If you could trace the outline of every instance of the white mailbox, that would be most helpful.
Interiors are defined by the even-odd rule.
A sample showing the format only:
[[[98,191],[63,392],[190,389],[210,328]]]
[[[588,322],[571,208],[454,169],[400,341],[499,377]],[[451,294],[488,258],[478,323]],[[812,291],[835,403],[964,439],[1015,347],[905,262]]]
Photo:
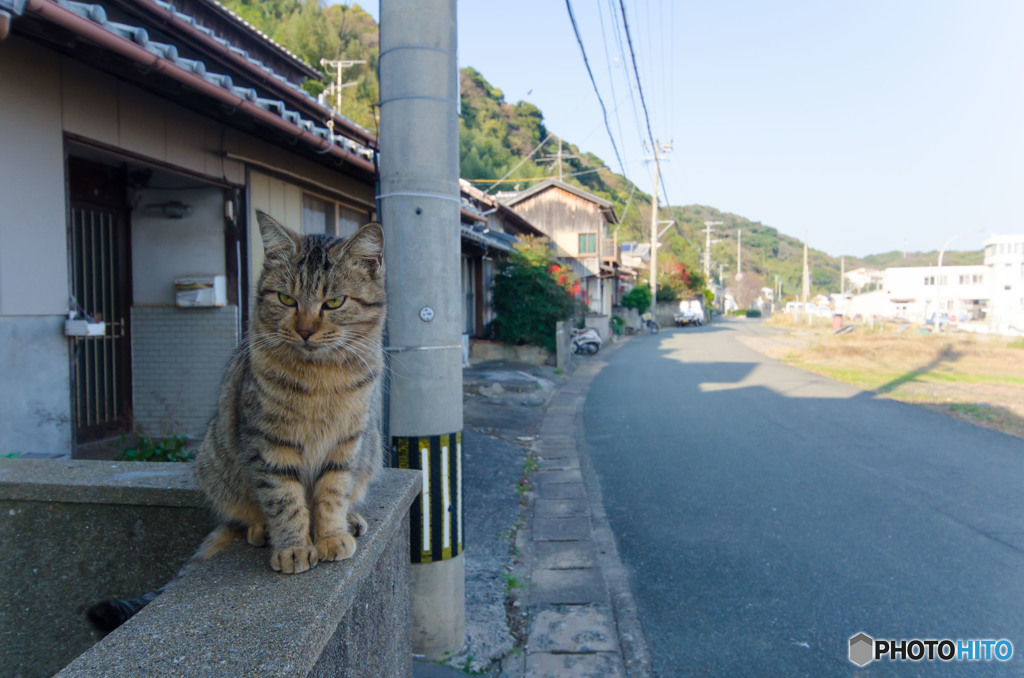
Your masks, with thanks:
[[[213,276],[194,276],[178,278],[174,281],[176,296],[176,307],[210,307],[223,306],[227,304],[226,287],[226,276],[221,275]]]
[[[77,337],[93,337],[104,336],[106,331],[105,322],[91,322],[86,319],[73,318],[65,320],[65,335]]]

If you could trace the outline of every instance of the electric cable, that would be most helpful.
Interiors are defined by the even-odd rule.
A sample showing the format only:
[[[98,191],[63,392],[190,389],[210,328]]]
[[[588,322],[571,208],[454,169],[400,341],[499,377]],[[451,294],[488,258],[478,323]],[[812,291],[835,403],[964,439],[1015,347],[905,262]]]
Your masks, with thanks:
[[[625,168],[609,123],[608,118],[607,110],[599,90],[589,63],[585,48],[583,44],[574,12],[572,7],[571,0],[566,0],[566,4],[569,15],[577,42],[580,48],[585,66],[602,111],[605,126],[624,177],[626,176]]]

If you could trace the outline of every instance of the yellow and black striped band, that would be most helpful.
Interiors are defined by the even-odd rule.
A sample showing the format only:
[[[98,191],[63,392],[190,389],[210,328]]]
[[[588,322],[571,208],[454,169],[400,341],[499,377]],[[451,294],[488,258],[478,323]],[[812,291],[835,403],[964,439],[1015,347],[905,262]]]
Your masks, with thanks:
[[[462,438],[460,432],[434,436],[412,437],[395,437],[391,439],[392,467],[419,470],[422,475],[422,488],[420,496],[414,501],[410,511],[410,550],[412,563],[428,563],[453,558],[463,552]]]

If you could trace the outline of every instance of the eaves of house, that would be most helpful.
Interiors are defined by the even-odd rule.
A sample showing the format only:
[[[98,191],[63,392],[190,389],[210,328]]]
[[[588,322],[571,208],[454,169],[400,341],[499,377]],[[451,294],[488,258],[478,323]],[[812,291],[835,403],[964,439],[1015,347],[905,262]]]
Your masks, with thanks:
[[[376,138],[358,125],[324,107],[289,78],[202,23],[197,17],[180,11],[175,5],[161,0],[135,0],[130,3],[114,0],[107,5],[84,3],[69,0],[0,0],[0,40],[11,30],[127,77],[133,77],[141,84],[186,105],[210,109],[213,102],[229,123],[247,125],[298,147],[308,155],[371,176],[376,168]],[[289,60],[289,71],[317,73],[268,38],[261,36],[275,59]],[[238,18],[225,24],[232,31],[246,25]],[[192,0],[226,13],[224,7],[206,0]]]
[[[496,211],[505,223],[510,225],[522,235],[545,237],[545,234],[516,212],[473,186],[467,180],[460,180],[462,231],[462,238],[490,248],[506,252],[511,251],[514,245],[519,239],[516,234],[502,232],[488,227],[488,215]]]

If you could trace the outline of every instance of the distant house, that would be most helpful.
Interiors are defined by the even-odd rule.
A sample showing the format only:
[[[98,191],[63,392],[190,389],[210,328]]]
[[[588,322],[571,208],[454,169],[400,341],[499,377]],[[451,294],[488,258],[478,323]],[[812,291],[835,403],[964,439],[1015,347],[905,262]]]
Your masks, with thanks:
[[[610,229],[618,220],[611,203],[579,188],[556,179],[548,179],[520,193],[499,194],[498,199],[539,229],[553,241],[558,257],[569,263],[580,278],[582,290],[591,312],[610,316],[612,307],[618,302],[620,266],[616,244]]]
[[[96,2],[0,0],[0,268],[0,453],[68,454],[77,444],[142,428],[153,434],[201,433],[212,411],[223,366],[247,325],[251,287],[263,261],[255,209],[264,209],[295,230],[346,234],[375,217],[375,136],[326,109],[299,87],[303,80],[321,78],[319,73],[212,0],[103,0]]]
[[[847,291],[855,293],[871,291],[880,288],[884,280],[884,273],[880,270],[871,268],[861,267],[845,273],[846,285]]]

